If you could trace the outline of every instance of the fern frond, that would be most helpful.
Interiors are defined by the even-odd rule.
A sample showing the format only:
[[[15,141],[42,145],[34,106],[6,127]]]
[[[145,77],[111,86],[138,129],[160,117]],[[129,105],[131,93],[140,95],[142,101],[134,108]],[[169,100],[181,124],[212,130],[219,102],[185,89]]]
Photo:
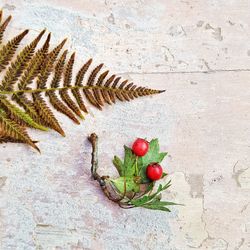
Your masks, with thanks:
[[[50,33],[41,49],[38,50],[31,59],[20,80],[19,79],[18,88],[21,89],[26,89],[27,86],[30,85],[35,78],[39,73],[41,69],[41,66],[48,52],[49,44],[51,36]]]
[[[18,139],[8,136],[4,136],[0,135],[0,144],[3,143],[11,142],[14,143],[24,143],[23,140]],[[34,144],[38,142],[39,141],[32,141]]]
[[[42,124],[41,119],[38,114],[35,108],[35,106],[33,102],[26,97],[24,93],[20,93],[18,94],[14,94],[12,97],[12,98],[19,106],[23,108],[28,115],[36,122],[40,124]]]
[[[72,54],[66,64],[67,49],[59,57],[59,55],[67,39],[65,39],[49,53],[50,33],[41,48],[36,50],[38,44],[45,32],[44,30],[27,46],[25,46],[15,58],[16,51],[20,43],[29,30],[26,30],[12,39],[5,45],[0,46],[0,72],[6,69],[2,78],[0,85],[0,143],[9,141],[26,143],[37,149],[36,142],[31,140],[24,128],[31,127],[47,131],[47,127],[53,129],[65,137],[65,134],[53,112],[46,102],[45,96],[47,96],[53,108],[67,116],[77,124],[79,124],[78,117],[83,118],[82,112],[89,113],[85,105],[84,98],[88,100],[90,104],[101,110],[105,104],[115,104],[116,100],[125,101],[129,101],[139,97],[161,93],[162,91],[138,86],[127,80],[122,80],[120,76],[110,75],[108,70],[102,71],[103,64],[100,64],[91,71],[89,69],[92,63],[92,59],[90,59],[81,67],[76,76],[73,85],[73,67],[75,60],[75,53]],[[4,32],[11,19],[11,15],[2,23],[2,11],[0,11],[0,45],[2,40]],[[89,77],[85,80],[86,71],[90,71]],[[51,74],[52,80],[48,82]]]
[[[65,134],[58,121],[51,110],[47,105],[44,99],[42,98],[41,93],[34,93],[33,95],[34,101],[34,105],[38,114],[42,121],[41,123],[45,126],[49,127],[53,129],[63,136],[65,136]]]
[[[104,105],[102,95],[101,96],[101,91],[98,89],[93,89],[93,92],[94,96],[99,104],[102,106]],[[108,75],[109,71],[108,70],[106,71],[100,75],[97,81],[96,86],[102,86],[104,80],[107,75]]]
[[[38,93],[40,92],[32,94],[35,108],[41,120],[42,124],[49,127],[53,129],[59,133],[63,136],[65,136],[65,134],[58,121],[51,110],[47,105],[45,101],[41,95],[41,93]],[[50,52],[45,59],[40,72],[38,76],[37,83],[37,88],[42,89],[46,89],[46,84],[47,80],[53,69],[54,63],[57,57],[60,52],[66,41],[66,39],[64,39],[61,43]]]
[[[55,67],[55,70],[53,79],[51,85],[52,88],[58,88],[61,80],[62,78],[65,62],[68,51],[69,50],[65,50],[59,59]]]
[[[69,94],[67,89],[64,89],[59,92],[62,99],[67,105],[76,115],[82,119],[84,118],[80,110],[75,103],[71,98]],[[70,58],[66,67],[65,73],[64,76],[64,87],[71,87],[71,82],[73,65],[74,63],[75,53],[73,53]]]
[[[111,103],[115,103],[115,94],[114,92],[109,90],[104,89],[100,91],[102,92],[101,93],[105,102],[111,105],[113,104]],[[104,85],[105,88],[109,88],[112,82],[113,82],[113,84],[112,88],[116,88],[115,87],[119,81],[120,79],[120,77],[116,78],[115,74],[114,76],[113,74],[106,82]]]
[[[82,82],[84,77],[92,62],[92,59],[89,59],[82,67],[79,71],[76,77],[75,86],[79,86],[80,87],[82,86]],[[80,91],[79,89],[73,89],[72,92],[80,108],[83,112],[88,113],[87,109],[85,105],[81,96]]]
[[[41,66],[42,68],[40,73],[38,77],[37,84],[37,88],[41,88],[42,89],[46,87],[46,84],[47,80],[53,69],[54,63],[57,58],[57,57],[64,45],[66,41],[66,39],[64,39],[61,43],[52,50],[46,57],[42,66]]]
[[[1,24],[0,29],[0,45],[2,42],[4,32],[10,21],[12,17],[10,16]],[[3,14],[1,10],[1,20],[2,18],[2,14]]]
[[[34,121],[30,116],[15,105],[5,98],[1,97],[0,100],[0,105],[4,110],[8,117],[9,118],[14,120],[19,124],[23,126],[28,126],[37,129],[45,131],[49,131],[48,130],[46,127],[42,126]]]
[[[83,90],[86,97],[92,105],[93,105],[99,109],[102,110],[101,103],[98,103],[98,102],[92,93],[91,90],[90,90],[86,88],[86,89]],[[97,75],[103,66],[103,64],[101,64],[97,66],[92,72],[89,77],[87,82],[87,86],[93,86],[95,79]]]
[[[8,69],[4,78],[1,85],[1,89],[6,90],[12,90],[14,85],[18,78],[22,73],[34,53],[36,47],[41,38],[45,32],[45,30],[43,30],[33,41],[22,50],[15,60]]]
[[[18,89],[20,90],[29,89],[26,87],[31,84],[34,79],[39,73],[41,69],[41,66],[46,56],[48,51],[50,38],[50,34],[49,34],[44,44],[41,49],[40,49],[35,53],[21,77],[18,84]],[[40,119],[35,109],[33,102],[32,102],[26,97],[24,93],[21,93],[17,94],[13,94],[12,99],[16,101],[21,107],[23,107],[26,112],[31,116],[33,120],[39,123]]]
[[[28,32],[28,30],[26,30],[22,32],[22,33],[15,37],[4,46],[1,48],[0,53],[0,72],[5,69],[14,55],[21,41],[25,36]]]
[[[72,120],[77,124],[81,124],[79,122],[71,111],[57,96],[55,93],[55,91],[51,90],[53,91],[48,91],[47,94],[49,96],[50,102],[54,107],[55,109],[69,117]],[[59,87],[59,84],[61,80],[64,66],[67,53],[67,51],[66,49],[58,61],[55,67],[55,71],[53,79],[51,85],[52,88],[56,88]]]
[[[25,143],[31,146],[40,152],[39,148],[38,148],[28,135],[24,127],[21,126],[12,120],[8,118],[7,119],[6,113],[2,110],[0,110],[0,125],[3,130],[4,130],[5,136],[10,138],[15,141],[19,141],[23,143]]]
[[[131,92],[130,91],[134,85],[132,81],[131,83],[128,84],[125,88],[126,91],[128,96],[129,96],[129,99],[132,100],[135,98]]]
[[[121,91],[121,95],[119,96],[123,99],[119,99],[122,101],[130,101],[130,99],[127,93],[127,91]],[[120,90],[123,90],[126,85],[127,85],[128,81],[129,80],[126,80],[122,82],[119,87]],[[119,90],[118,92],[115,93],[118,94],[119,94]]]

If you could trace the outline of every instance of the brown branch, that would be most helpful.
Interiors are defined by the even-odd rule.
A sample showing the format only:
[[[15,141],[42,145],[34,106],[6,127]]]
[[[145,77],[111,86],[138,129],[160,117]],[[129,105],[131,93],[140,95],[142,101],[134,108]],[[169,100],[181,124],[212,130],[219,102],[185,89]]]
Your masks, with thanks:
[[[113,197],[111,190],[113,190],[113,193],[116,193],[113,186],[109,182],[105,181],[110,177],[108,176],[102,176],[102,177],[97,173],[98,165],[98,136],[94,133],[92,133],[88,138],[92,146],[92,150],[91,167],[91,174],[94,180],[97,180],[102,189],[104,193],[108,198],[110,200],[119,204],[120,207],[125,208],[130,208],[135,207],[124,202],[121,201],[125,198],[125,191],[122,197],[116,198],[118,197]]]

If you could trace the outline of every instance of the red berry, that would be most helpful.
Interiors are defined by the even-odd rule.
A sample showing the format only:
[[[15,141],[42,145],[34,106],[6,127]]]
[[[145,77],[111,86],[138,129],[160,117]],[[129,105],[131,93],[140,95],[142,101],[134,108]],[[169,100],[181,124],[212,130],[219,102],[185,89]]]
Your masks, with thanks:
[[[137,138],[133,144],[132,148],[132,152],[133,151],[135,155],[139,156],[143,156],[147,153],[149,148],[149,144],[148,141],[144,140],[145,139],[138,138],[138,140]]]
[[[163,170],[161,166],[157,163],[152,163],[149,165],[148,166],[146,170],[146,174],[148,178],[154,181],[157,180],[161,179],[163,172]]]

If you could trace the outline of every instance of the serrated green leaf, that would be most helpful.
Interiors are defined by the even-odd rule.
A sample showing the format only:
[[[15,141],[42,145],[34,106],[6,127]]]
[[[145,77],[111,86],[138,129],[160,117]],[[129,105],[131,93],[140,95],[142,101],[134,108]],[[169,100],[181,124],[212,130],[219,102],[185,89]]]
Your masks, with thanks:
[[[135,182],[134,177],[120,177],[118,178],[110,181],[112,181],[112,182],[120,193],[123,194],[126,192],[131,192],[131,191],[135,192],[139,192],[140,191],[140,187],[138,183]]]
[[[139,199],[131,200],[131,204],[132,204],[139,207],[139,206],[143,206],[142,205],[147,203],[150,199],[150,197],[148,196],[143,196],[143,197]]]
[[[126,146],[124,146],[125,154],[124,159],[124,163],[118,156],[114,156],[113,163],[115,166],[118,172],[121,177],[123,176],[130,177],[134,177],[136,172],[136,157],[133,153],[131,149]]]
[[[120,176],[124,176],[124,168],[123,163],[119,157],[118,156],[114,156],[113,163],[117,170]]]
[[[140,175],[142,179],[142,183],[145,183],[152,182],[147,178],[146,173],[146,169],[149,164],[154,163],[160,163],[164,158],[167,154],[167,152],[159,152],[159,144],[158,139],[154,139],[150,141],[149,146],[149,150],[147,154],[145,156],[141,157],[138,158],[138,166]]]
[[[135,175],[136,168],[135,165],[136,161],[136,157],[133,153],[131,149],[126,146],[124,146],[125,152],[124,164],[123,165],[124,171],[123,175],[127,177],[131,177]]]

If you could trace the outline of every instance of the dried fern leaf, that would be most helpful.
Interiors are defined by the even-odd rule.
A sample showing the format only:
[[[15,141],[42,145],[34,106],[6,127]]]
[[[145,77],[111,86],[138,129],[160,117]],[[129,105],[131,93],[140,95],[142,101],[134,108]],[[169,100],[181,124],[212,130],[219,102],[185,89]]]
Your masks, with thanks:
[[[92,59],[89,59],[82,67],[79,71],[76,77],[75,86],[82,86],[82,82],[84,77],[92,62]],[[72,92],[80,108],[83,112],[88,113],[87,109],[84,103],[79,89],[73,89]]]
[[[62,78],[65,62],[68,51],[69,50],[65,50],[59,59],[55,67],[55,70],[53,79],[51,84],[51,88],[58,88],[60,84],[60,82]],[[50,93],[49,91],[48,93]]]
[[[83,100],[82,92],[91,104],[101,110],[105,103],[110,104],[116,103],[116,99],[123,101],[129,101],[139,97],[164,92],[143,87],[139,87],[134,84],[124,80],[120,83],[121,78],[114,75],[108,77],[109,71],[100,72],[104,64],[99,65],[93,69],[84,86],[83,81],[84,77],[92,62],[92,59],[88,60],[77,73],[74,85],[72,85],[72,75],[75,56],[74,52],[65,65],[67,51],[64,51],[57,62],[58,56],[66,41],[64,40],[50,52],[48,52],[50,39],[50,33],[41,49],[35,50],[36,46],[45,32],[44,30],[27,46],[17,55],[16,59],[12,60],[21,41],[28,32],[27,29],[0,48],[0,72],[8,66],[0,86],[0,143],[9,141],[26,143],[37,149],[35,142],[31,140],[24,127],[32,127],[43,130],[47,130],[46,126],[53,129],[65,137],[64,132],[52,111],[47,104],[43,95],[48,96],[50,102],[55,109],[67,116],[76,123],[80,124],[76,116],[83,118],[81,111],[88,112]],[[10,16],[1,24],[2,16],[2,11],[0,11],[0,43],[1,43],[4,32],[11,18]],[[53,71],[53,76],[51,84],[47,87],[47,82]],[[33,81],[36,81],[36,88],[31,88]],[[63,77],[63,87],[59,86]],[[28,94],[32,95],[33,100],[30,100]],[[16,104],[12,103],[10,99],[15,100]],[[74,97],[74,101],[71,97],[71,92]],[[7,65],[11,62],[10,66]]]
[[[13,140],[22,142],[27,144],[34,148],[38,151],[40,152],[39,148],[37,147],[28,135],[24,127],[21,126],[12,120],[8,118],[7,119],[6,113],[2,110],[0,110],[0,125],[2,129],[3,129],[6,136],[13,139]]]
[[[64,89],[59,92],[62,99],[67,105],[76,115],[82,119],[84,118],[80,110],[71,98],[69,94],[67,89]],[[64,87],[71,87],[72,71],[75,57],[75,53],[73,53],[70,58],[67,64],[64,75]]]
[[[47,105],[44,99],[42,98],[41,93],[33,93],[34,105],[38,114],[41,119],[43,125],[49,127],[53,129],[63,136],[65,136],[65,134],[58,121],[51,110]]]
[[[51,36],[50,33],[41,49],[38,50],[31,59],[27,67],[21,77],[18,84],[18,88],[21,89],[19,90],[26,89],[27,86],[30,85],[35,78],[40,72],[41,70],[41,66],[48,52],[49,44]]]
[[[130,101],[130,97],[128,96],[127,91],[121,91],[121,94],[126,101]],[[119,90],[123,90],[126,85],[127,85],[128,81],[129,80],[124,80],[126,81],[123,81],[119,87]],[[117,92],[115,93],[120,93],[118,92]]]
[[[115,89],[117,84],[121,78],[122,77],[117,77],[114,75],[112,75],[106,82],[104,85],[105,88],[102,90],[101,91],[103,97],[106,103],[110,104],[111,105],[116,102]],[[110,88],[114,90],[115,91],[111,91]],[[112,83],[112,87],[111,85]]]
[[[0,144],[3,143],[11,142],[14,143],[24,143],[22,140],[10,137],[11,136],[1,136],[0,134]],[[34,144],[38,142],[39,141],[32,141]]]
[[[55,91],[51,90],[52,91],[48,91],[47,94],[49,97],[51,105],[52,104],[55,109],[69,117],[72,120],[77,124],[81,124],[80,123],[68,107],[59,99],[55,93]],[[61,80],[65,62],[66,57],[67,53],[67,51],[66,49],[58,61],[55,67],[55,71],[53,79],[51,85],[52,88],[56,88],[59,87],[59,84]]]
[[[64,39],[61,43],[52,50],[46,57],[42,66],[41,71],[38,77],[37,84],[37,88],[42,89],[46,88],[46,84],[47,80],[53,69],[54,63],[58,56],[66,41],[66,39]]]
[[[24,93],[19,93],[21,94],[16,94],[12,96],[12,98],[19,106],[23,108],[28,115],[36,122],[40,124],[42,123],[40,118],[35,108],[35,106],[33,102],[26,97]]]
[[[112,103],[115,103],[115,93],[109,90],[107,90],[110,86],[112,82],[114,82],[113,84],[114,86],[114,84],[117,80],[115,79],[118,79],[118,82],[120,78],[116,78],[116,76],[114,75],[110,75],[112,76],[108,79],[107,80],[105,84],[104,85],[105,89],[101,90],[101,95],[102,93],[103,98],[107,104],[112,105]],[[113,88],[115,87],[111,87]]]
[[[86,97],[92,105],[93,105],[99,109],[102,110],[101,103],[98,103],[97,99],[95,98],[90,89],[85,88],[84,90],[83,88],[83,91]],[[95,79],[97,75],[103,66],[103,64],[101,64],[97,66],[92,72],[89,77],[87,82],[87,86],[93,86]]]
[[[41,38],[45,32],[45,30],[43,30],[35,39],[20,52],[16,59],[11,65],[8,69],[3,80],[1,85],[1,89],[9,91],[13,89],[13,85],[14,85],[18,78],[22,73],[28,63],[32,57],[34,53],[36,47]]]
[[[5,45],[1,48],[0,53],[0,72],[5,69],[7,65],[8,65],[15,53],[21,41],[25,36],[28,32],[28,30],[26,30],[22,32],[22,33],[15,37]]]
[[[28,87],[39,73],[41,69],[41,66],[43,62],[48,51],[50,38],[50,34],[49,34],[44,44],[41,49],[40,49],[35,53],[21,77],[21,78],[18,83],[18,89],[20,90],[29,89]],[[12,99],[16,101],[20,106],[24,108],[24,109],[32,118],[32,119],[38,123],[40,123],[40,119],[35,109],[33,102],[28,99],[23,92],[18,94],[13,94]]]
[[[75,116],[71,110],[69,110],[67,106],[62,103],[62,102],[57,96],[54,92],[51,92],[50,94],[49,92],[50,102],[53,106],[54,108],[68,117],[77,124],[79,125],[80,123]]]
[[[38,129],[44,131],[48,131],[48,129],[46,127],[42,126],[34,121],[30,116],[15,105],[5,98],[0,97],[0,104],[1,106],[4,110],[8,117],[9,118],[14,120],[19,124],[23,126],[27,126]]]
[[[0,29],[0,45],[2,42],[4,32],[12,17],[10,16],[1,24]],[[2,10],[1,12],[1,19],[2,17]]]
[[[40,92],[32,94],[35,108],[41,120],[42,124],[49,127],[53,129],[59,133],[63,136],[65,136],[65,134],[58,121],[51,110],[47,105]],[[49,76],[53,69],[53,66],[56,59],[66,41],[66,39],[65,38],[62,42],[49,53],[44,61],[44,63],[38,76],[37,84],[37,88],[42,89],[46,89],[46,83]]]
[[[93,92],[94,96],[100,105],[102,106],[104,105],[103,100],[101,93],[101,90],[99,89],[93,89]],[[108,75],[109,71],[108,70],[106,71],[100,75],[97,81],[96,86],[102,86],[104,80],[107,75]]]
[[[133,83],[129,83],[125,88],[125,89],[127,93],[127,94],[132,101],[134,98],[133,94],[130,92],[130,91],[134,85]]]

